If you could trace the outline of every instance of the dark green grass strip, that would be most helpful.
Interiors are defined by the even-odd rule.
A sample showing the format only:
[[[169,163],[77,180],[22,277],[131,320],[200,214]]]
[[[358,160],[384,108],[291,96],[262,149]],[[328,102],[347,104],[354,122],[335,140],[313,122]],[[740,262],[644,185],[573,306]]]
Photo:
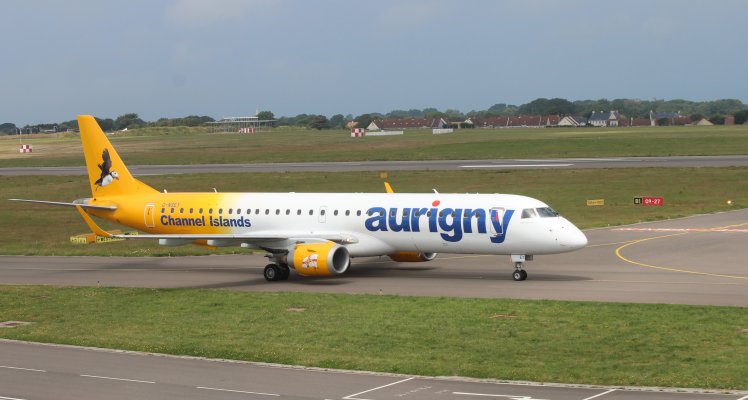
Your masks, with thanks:
[[[353,140],[347,130],[321,131],[291,128],[283,128],[251,135],[235,134],[212,134],[201,128],[148,128],[116,133],[109,138],[128,165],[144,164],[227,163],[333,161],[459,159],[589,157],[747,154],[748,150],[748,126],[683,127],[654,127],[607,129],[582,128],[570,129],[463,129],[447,135],[432,135],[429,129],[409,130],[402,136],[368,137]],[[78,134],[59,135],[36,135],[24,138],[24,142],[34,146],[34,153],[21,155],[18,151],[17,137],[0,137],[0,167],[74,165],[84,165]]]
[[[414,192],[429,193],[434,187],[442,193],[516,193],[540,199],[553,207],[581,228],[597,227],[663,219],[748,207],[748,168],[645,168],[637,169],[482,171],[391,171],[389,180],[397,192]],[[86,178],[81,176],[38,176],[18,177],[0,176],[0,250],[0,254],[45,255],[117,255],[150,256],[209,254],[207,250],[193,246],[159,247],[155,242],[135,241],[86,246],[69,244],[69,236],[90,231],[78,214],[72,209],[8,202],[6,198],[22,198],[67,201],[91,195]],[[284,192],[385,192],[377,172],[348,172],[344,173],[310,173],[208,174],[153,176],[143,177],[144,181],[158,190],[179,191],[211,191],[214,186],[220,191],[250,192],[255,191]],[[635,195],[664,196],[665,207],[643,207],[632,204]],[[605,199],[604,207],[587,207],[586,199]],[[242,252],[236,248],[222,248],[219,252]],[[103,223],[105,229],[122,228],[118,225]],[[734,201],[732,206],[727,205],[727,199]]]
[[[666,305],[638,305],[585,302],[528,301],[289,293],[255,293],[208,290],[167,290],[104,288],[66,288],[27,286],[0,286],[0,320],[34,321],[34,325],[0,330],[0,337],[25,340],[177,354],[313,366],[430,375],[456,375],[485,378],[595,384],[748,389],[748,313],[745,308]]]

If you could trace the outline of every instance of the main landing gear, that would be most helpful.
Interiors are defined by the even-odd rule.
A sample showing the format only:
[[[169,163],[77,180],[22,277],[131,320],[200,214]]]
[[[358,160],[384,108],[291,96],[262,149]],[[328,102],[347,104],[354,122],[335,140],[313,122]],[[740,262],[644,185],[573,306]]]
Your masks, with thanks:
[[[272,253],[265,255],[271,263],[267,265],[264,269],[263,274],[266,280],[272,282],[272,281],[287,280],[290,274],[290,269],[288,265],[285,261],[285,254],[279,253]]]
[[[524,267],[525,261],[531,261],[534,257],[531,255],[512,255],[511,257],[514,264],[515,270],[512,275],[513,281],[523,281],[527,279],[528,275]]]
[[[269,264],[264,268],[264,276],[267,281],[287,280],[290,274],[290,269],[287,265]]]

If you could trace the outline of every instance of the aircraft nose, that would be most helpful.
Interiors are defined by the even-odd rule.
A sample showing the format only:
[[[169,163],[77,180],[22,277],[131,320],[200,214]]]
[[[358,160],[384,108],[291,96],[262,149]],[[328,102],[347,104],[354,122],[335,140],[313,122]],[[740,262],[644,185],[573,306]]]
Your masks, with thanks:
[[[568,221],[565,225],[561,235],[559,235],[559,244],[565,249],[570,250],[568,251],[584,248],[588,244],[588,240],[585,234],[575,226]]]
[[[588,244],[588,240],[586,236],[582,231],[575,227],[573,227],[573,232],[570,236],[569,243],[569,247],[575,249],[573,250],[584,248]]]

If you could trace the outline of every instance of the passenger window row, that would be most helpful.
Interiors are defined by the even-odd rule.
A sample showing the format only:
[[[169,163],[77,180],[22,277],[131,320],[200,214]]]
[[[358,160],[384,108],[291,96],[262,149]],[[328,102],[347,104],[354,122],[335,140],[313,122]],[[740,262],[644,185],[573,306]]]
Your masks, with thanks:
[[[195,214],[195,212],[200,215],[204,214],[204,208],[197,209],[193,208],[186,209],[184,208],[169,208],[169,214],[181,214]],[[245,215],[259,215],[263,213],[266,215],[270,215],[272,209],[264,209],[264,212],[258,208],[253,210],[248,208],[245,213]],[[236,209],[230,208],[226,210],[228,215],[242,215],[243,209],[238,208]],[[336,209],[332,212],[336,216],[343,214],[346,216],[351,216],[354,212],[351,210],[340,211]],[[205,213],[212,215],[215,210],[212,208],[208,208]],[[224,209],[222,207],[216,210],[218,215],[223,215]],[[282,209],[275,209],[274,211],[275,215],[281,215]],[[362,210],[355,210],[355,214],[357,216],[362,216]],[[291,215],[292,211],[291,209],[285,209],[285,215]],[[309,209],[307,214],[311,216],[314,215],[314,209]],[[296,209],[296,215],[302,215],[302,209]],[[167,208],[161,207],[161,213],[163,214],[167,212]],[[320,209],[320,215],[325,215],[325,209]]]

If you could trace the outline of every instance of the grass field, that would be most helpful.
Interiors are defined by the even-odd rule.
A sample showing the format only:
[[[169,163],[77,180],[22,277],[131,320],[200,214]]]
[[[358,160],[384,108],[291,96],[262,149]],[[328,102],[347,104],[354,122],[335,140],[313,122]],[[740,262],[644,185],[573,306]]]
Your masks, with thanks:
[[[612,385],[628,385],[748,389],[748,315],[743,308],[664,305],[643,305],[542,301],[498,300],[292,293],[257,293],[205,290],[169,290],[98,288],[71,288],[0,286],[0,320],[31,321],[33,325],[0,330],[0,337],[25,340],[177,354],[335,368],[354,369],[425,375],[455,375],[484,378]]]
[[[433,187],[444,193],[456,192],[505,193],[523,194],[543,200],[582,228],[597,227],[671,218],[748,206],[748,168],[687,168],[661,169],[646,169],[530,170],[514,171],[415,171],[391,173],[389,180],[398,192],[430,192]],[[137,241],[91,245],[76,245],[69,243],[69,236],[89,231],[80,216],[72,209],[4,201],[4,206],[0,208],[0,254],[51,255],[180,255],[207,254],[208,250],[193,246],[161,247],[152,242]],[[155,176],[143,177],[144,181],[159,190],[205,191],[217,186],[219,191],[322,192],[384,192],[378,173],[366,172],[345,173],[302,173],[210,174]],[[86,177],[37,176],[19,177],[0,176],[0,199],[21,198],[67,201],[90,195]],[[633,206],[634,195],[665,196],[665,207]],[[586,207],[586,199],[602,199],[607,203],[602,207]],[[223,248],[221,253],[242,251],[234,248]],[[119,226],[111,224],[101,224],[108,229]],[[726,204],[728,199],[734,200],[733,207]]]
[[[588,128],[566,129],[467,129],[444,135],[432,135],[429,130],[408,130],[403,136],[371,137],[352,139],[348,131],[337,130],[327,131],[281,128],[251,135],[241,134],[210,134],[203,128],[151,128],[115,134],[110,139],[128,164],[181,164],[226,163],[330,161],[463,159],[586,157],[748,154],[748,126],[713,126],[709,127],[657,127],[608,129]],[[0,136],[0,167],[23,166],[68,166],[84,164],[78,134],[62,134],[36,135],[23,141],[34,146],[34,153],[23,155],[18,153],[18,137]]]

